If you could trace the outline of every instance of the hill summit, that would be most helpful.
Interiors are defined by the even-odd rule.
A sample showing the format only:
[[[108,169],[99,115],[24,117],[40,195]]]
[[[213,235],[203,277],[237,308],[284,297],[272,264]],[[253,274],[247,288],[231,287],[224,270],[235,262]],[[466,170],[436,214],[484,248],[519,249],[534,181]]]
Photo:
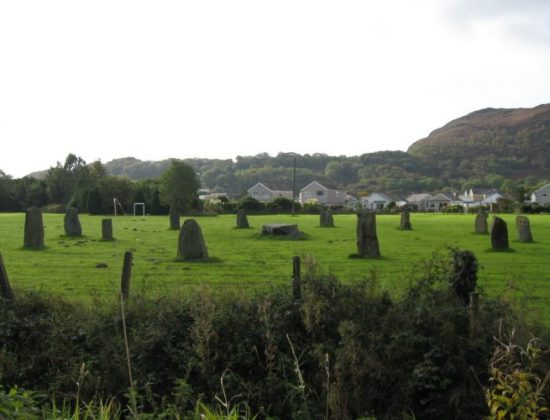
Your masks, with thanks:
[[[550,103],[531,108],[503,109],[488,108],[476,111],[450,122],[429,134],[427,138],[419,140],[409,147],[408,153],[417,156],[438,167],[444,176],[465,178],[480,177],[489,174],[497,174],[509,178],[519,178],[531,175],[539,177],[550,177]]]

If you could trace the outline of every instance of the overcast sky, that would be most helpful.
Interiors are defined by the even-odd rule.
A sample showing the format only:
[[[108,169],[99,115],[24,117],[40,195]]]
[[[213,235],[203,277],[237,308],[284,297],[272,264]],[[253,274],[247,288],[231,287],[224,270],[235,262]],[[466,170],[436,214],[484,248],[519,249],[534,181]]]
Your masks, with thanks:
[[[485,107],[529,107],[550,102],[550,0],[462,0],[324,1],[320,0],[230,1],[49,1],[0,1],[0,169],[16,177],[54,165],[72,151],[89,162],[131,156],[146,160],[195,157],[226,158],[268,152],[324,153],[338,155],[353,155],[382,150],[406,150],[409,145],[454,118]]]

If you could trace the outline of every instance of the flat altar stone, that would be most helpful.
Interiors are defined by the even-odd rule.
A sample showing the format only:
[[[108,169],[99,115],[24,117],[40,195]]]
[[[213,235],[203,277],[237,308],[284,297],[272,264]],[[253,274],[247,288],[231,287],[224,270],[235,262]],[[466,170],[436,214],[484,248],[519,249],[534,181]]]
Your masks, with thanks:
[[[262,226],[262,234],[267,235],[289,235],[297,231],[298,231],[298,225],[294,224],[272,223],[274,224],[267,224]]]

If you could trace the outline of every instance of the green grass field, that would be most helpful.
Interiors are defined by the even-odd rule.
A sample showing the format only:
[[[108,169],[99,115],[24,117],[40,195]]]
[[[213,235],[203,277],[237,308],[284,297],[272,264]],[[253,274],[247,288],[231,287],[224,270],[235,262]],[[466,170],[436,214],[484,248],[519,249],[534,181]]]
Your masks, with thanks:
[[[120,216],[113,219],[115,242],[100,242],[102,217],[81,215],[84,236],[77,238],[63,237],[63,215],[44,214],[46,250],[36,251],[22,249],[24,214],[0,214],[0,247],[12,286],[16,289],[46,291],[82,299],[92,296],[114,296],[118,289],[123,256],[126,250],[134,250],[134,261],[132,290],[155,295],[171,293],[205,283],[216,289],[230,288],[234,289],[289,284],[292,267],[291,258],[295,255],[312,255],[322,270],[332,272],[345,282],[369,276],[374,269],[383,287],[397,294],[409,284],[411,273],[435,251],[444,251],[446,245],[472,250],[481,264],[478,283],[491,297],[506,293],[521,301],[525,298],[524,307],[550,325],[550,272],[548,268],[550,253],[550,216],[529,216],[535,243],[525,244],[516,241],[515,215],[502,215],[508,223],[512,252],[498,253],[490,251],[490,236],[474,234],[474,215],[411,214],[413,231],[398,231],[399,215],[381,215],[377,217],[379,242],[383,258],[376,260],[353,259],[348,256],[355,252],[355,215],[336,215],[334,228],[319,228],[319,216],[302,215],[294,218],[286,215],[248,216],[252,229],[235,229],[235,216],[198,217],[209,251],[215,262],[181,262],[176,260],[178,231],[168,231],[168,217],[149,216],[143,217]],[[286,222],[297,223],[306,236],[306,240],[292,241],[262,238],[258,233],[263,223]],[[97,263],[106,263],[108,268],[96,268]]]

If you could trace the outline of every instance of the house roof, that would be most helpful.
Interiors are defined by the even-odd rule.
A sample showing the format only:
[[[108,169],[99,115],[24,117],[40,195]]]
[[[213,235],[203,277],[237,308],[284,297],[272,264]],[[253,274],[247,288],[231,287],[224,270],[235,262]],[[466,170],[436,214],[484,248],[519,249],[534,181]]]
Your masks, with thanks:
[[[434,196],[433,196],[428,200],[439,201],[443,200],[446,201],[452,201],[455,199],[453,198],[452,198],[443,193],[439,193]]]
[[[433,197],[429,194],[425,193],[420,193],[422,194],[413,194],[407,197],[406,201],[410,203],[417,203],[430,198]]]
[[[535,194],[539,193],[546,192],[550,191],[550,184],[547,184],[542,187],[538,189],[533,192]]]
[[[386,201],[390,202],[392,201],[396,201],[395,198],[387,194],[379,192],[375,192],[371,194],[367,197],[367,199],[371,196],[376,194]]]
[[[248,191],[252,190],[259,186],[266,188],[268,190],[273,192],[273,190],[272,190],[264,184],[260,182],[257,183],[253,186],[246,191]]]
[[[313,181],[307,185],[300,190],[300,192],[307,189],[309,187],[316,184],[318,187],[326,191],[329,191],[330,189],[324,186],[318,182],[317,181]]]

